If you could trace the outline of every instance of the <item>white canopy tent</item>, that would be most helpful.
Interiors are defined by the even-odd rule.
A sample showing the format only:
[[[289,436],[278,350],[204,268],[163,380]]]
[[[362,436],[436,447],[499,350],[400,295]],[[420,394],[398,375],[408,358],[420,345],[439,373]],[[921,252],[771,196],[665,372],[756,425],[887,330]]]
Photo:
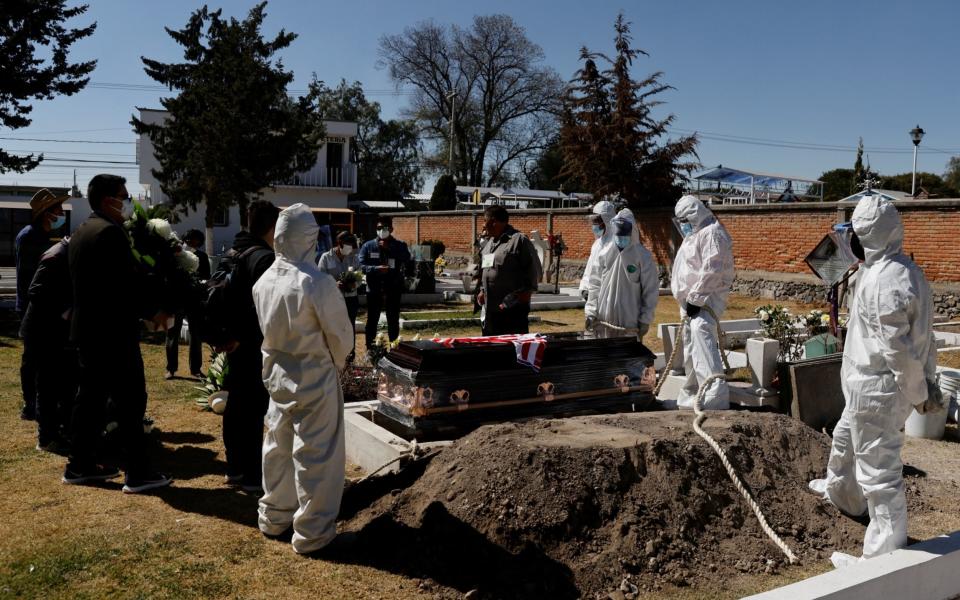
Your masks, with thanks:
[[[701,199],[707,199],[710,203],[733,204],[754,204],[758,202],[791,202],[815,200],[823,201],[823,182],[816,180],[793,176],[746,171],[724,167],[720,165],[692,178],[697,182],[696,193]]]

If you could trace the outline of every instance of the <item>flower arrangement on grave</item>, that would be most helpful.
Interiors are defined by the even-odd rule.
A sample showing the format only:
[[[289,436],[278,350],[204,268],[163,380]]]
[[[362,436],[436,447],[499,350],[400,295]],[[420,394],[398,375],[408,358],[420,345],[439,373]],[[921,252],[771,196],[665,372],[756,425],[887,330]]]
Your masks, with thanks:
[[[805,316],[798,319],[786,308],[781,305],[768,305],[758,306],[754,311],[760,323],[760,332],[764,337],[776,340],[779,344],[778,362],[794,361],[800,358],[803,352],[802,343],[806,334],[805,327],[801,326],[801,322],[805,322]]]
[[[173,231],[169,222],[161,218],[151,218],[151,214],[138,203],[134,203],[134,213],[124,224],[131,246],[131,251],[148,275],[151,290],[159,295],[160,308],[169,314],[182,313],[190,310],[201,300],[203,288],[196,276],[199,265],[199,258],[188,248],[182,242]]]
[[[815,309],[810,311],[805,315],[799,318],[806,330],[808,337],[812,337],[827,332],[830,324],[830,316],[823,311]]]
[[[397,347],[402,340],[402,336],[391,342],[387,334],[380,332],[375,338],[374,343],[368,350],[368,358],[372,366],[376,368],[381,359],[387,355],[392,350]]]
[[[446,266],[447,266],[447,263],[443,257],[440,256],[435,259],[434,263],[435,267],[435,272],[436,276],[442,276]]]

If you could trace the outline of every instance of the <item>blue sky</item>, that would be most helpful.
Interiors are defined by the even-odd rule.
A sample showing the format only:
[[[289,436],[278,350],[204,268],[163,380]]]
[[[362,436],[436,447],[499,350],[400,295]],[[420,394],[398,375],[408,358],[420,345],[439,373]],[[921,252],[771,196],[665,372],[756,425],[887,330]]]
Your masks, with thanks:
[[[377,39],[426,19],[467,26],[475,14],[509,13],[545,51],[546,61],[568,80],[576,69],[579,47],[612,52],[612,23],[621,9],[632,22],[635,43],[652,55],[634,63],[637,77],[655,69],[665,71],[664,81],[677,88],[663,95],[679,133],[696,130],[708,135],[738,136],[743,143],[703,138],[699,150],[701,162],[814,178],[827,168],[852,167],[857,137],[863,136],[872,167],[884,173],[909,172],[912,146],[907,132],[918,123],[928,132],[921,146],[919,169],[941,173],[951,153],[960,154],[960,84],[955,61],[960,54],[960,4],[948,0],[904,2],[808,0],[804,2],[713,1],[489,1],[481,3],[420,0],[313,2],[274,0],[268,5],[267,30],[273,32],[282,27],[301,36],[282,55],[285,65],[296,74],[295,88],[304,88],[312,72],[331,84],[342,78],[361,81],[388,117],[399,115],[407,96],[395,93],[386,71],[377,68]],[[51,159],[133,161],[135,137],[127,124],[135,106],[159,106],[157,92],[88,88],[76,95],[35,104],[33,125],[17,131],[0,129],[0,136],[121,142],[125,144],[91,144],[0,140],[6,150],[44,150]],[[100,61],[91,79],[94,83],[154,84],[143,72],[140,55],[172,61],[179,58],[178,48],[162,27],[182,27],[197,1],[91,0],[90,12],[76,23],[99,22],[95,35],[77,44],[73,57]],[[28,174],[0,174],[0,184],[69,185],[73,168],[51,162]],[[227,14],[243,16],[255,2],[230,0],[218,4]],[[81,188],[95,172],[112,170],[100,166],[77,171]],[[784,147],[784,143],[837,147],[841,149]],[[135,182],[136,169],[115,170]]]

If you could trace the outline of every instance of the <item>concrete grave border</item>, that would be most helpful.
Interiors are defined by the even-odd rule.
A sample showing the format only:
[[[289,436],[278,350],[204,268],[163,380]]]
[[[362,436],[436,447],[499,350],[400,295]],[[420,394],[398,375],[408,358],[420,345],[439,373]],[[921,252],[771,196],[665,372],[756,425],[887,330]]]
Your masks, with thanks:
[[[770,591],[748,597],[743,600],[874,600],[884,598],[908,598],[912,600],[945,600],[957,597],[960,592],[960,530],[950,534],[931,539],[900,550],[879,556],[845,568],[839,569]]]

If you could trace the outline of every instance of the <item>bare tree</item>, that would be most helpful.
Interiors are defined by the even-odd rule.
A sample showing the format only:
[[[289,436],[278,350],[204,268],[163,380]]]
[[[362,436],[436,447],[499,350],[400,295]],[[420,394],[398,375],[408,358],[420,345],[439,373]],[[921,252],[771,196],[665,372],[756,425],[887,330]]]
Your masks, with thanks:
[[[470,28],[447,27],[428,21],[405,29],[402,34],[383,36],[380,41],[380,65],[386,67],[396,86],[410,85],[414,91],[408,113],[434,142],[435,155],[427,161],[436,168],[444,170],[449,149],[451,116],[453,121],[454,145],[453,175],[458,182],[477,186],[508,179],[510,171],[519,171],[524,161],[546,146],[555,130],[563,84],[556,71],[541,64],[544,58],[542,49],[527,38],[525,30],[507,15],[476,16]]]

